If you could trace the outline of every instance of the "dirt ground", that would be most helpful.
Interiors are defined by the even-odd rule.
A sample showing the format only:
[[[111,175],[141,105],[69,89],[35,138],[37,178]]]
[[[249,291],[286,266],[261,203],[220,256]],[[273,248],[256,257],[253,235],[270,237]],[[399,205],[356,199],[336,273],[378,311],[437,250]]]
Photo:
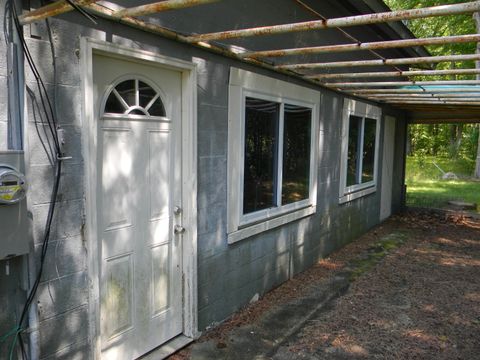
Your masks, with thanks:
[[[353,278],[348,292],[334,301],[318,316],[310,321],[283,344],[272,358],[277,359],[442,359],[480,359],[480,221],[458,215],[448,215],[432,213],[408,213],[401,216],[396,216],[379,226],[298,276],[267,294],[257,302],[236,313],[227,321],[204,334],[198,341],[214,341],[219,349],[228,345],[226,338],[233,329],[256,322],[270,308],[284,304],[301,295],[314,285],[349,269],[352,263],[363,261],[381,239],[393,232],[407,234],[401,245],[390,248],[371,266],[367,266]],[[169,358],[173,360],[189,359],[190,350],[187,348]]]

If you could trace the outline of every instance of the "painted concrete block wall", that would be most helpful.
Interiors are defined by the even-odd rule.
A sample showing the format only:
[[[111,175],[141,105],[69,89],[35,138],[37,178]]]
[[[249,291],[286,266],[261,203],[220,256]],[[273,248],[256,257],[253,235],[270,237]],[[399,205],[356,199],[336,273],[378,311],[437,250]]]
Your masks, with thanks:
[[[60,126],[66,131],[66,153],[73,158],[63,162],[62,175],[49,246],[41,283],[38,289],[35,307],[38,321],[34,330],[40,358],[87,358],[89,353],[88,338],[88,287],[86,267],[86,251],[83,234],[84,203],[83,172],[84,167],[81,148],[81,99],[78,51],[79,42],[73,37],[66,40],[63,36],[67,30],[57,25],[61,22],[51,21],[51,35],[54,45],[52,49],[46,25],[37,26],[36,33],[40,38],[27,37],[27,42],[45,83]],[[31,182],[29,197],[33,222],[34,261],[33,266],[39,269],[39,258],[43,240],[46,220],[51,201],[51,196],[54,179],[54,171],[51,153],[45,150],[50,149],[51,139],[44,116],[37,85],[31,72],[27,67],[26,75],[28,100],[27,148],[30,160],[28,178]]]
[[[301,84],[301,82],[249,66],[190,47],[100,20],[97,30],[92,30],[76,16],[66,15],[71,21],[51,20],[51,28],[56,57],[52,52],[46,29],[38,28],[39,39],[27,39],[53,99],[58,118],[67,135],[66,153],[74,158],[64,162],[62,182],[45,270],[36,303],[38,316],[37,333],[41,358],[87,358],[89,354],[88,333],[88,287],[86,262],[87,256],[83,226],[84,212],[84,161],[82,157],[80,68],[78,54],[80,36],[87,36],[194,62],[198,65],[198,268],[199,326],[200,330],[227,317],[250,300],[256,294],[262,294],[312,265],[322,257],[352,240],[377,223],[379,216],[379,192],[343,205],[338,204],[340,142],[343,96],[322,90],[322,104],[320,112],[318,177],[318,209],[315,215],[239,242],[233,245],[226,245],[226,206],[228,107],[228,83],[230,66],[234,66]],[[30,163],[28,177],[31,181],[30,201],[32,210],[34,242],[37,258],[41,243],[50,200],[53,172],[50,160],[44,150],[46,140],[45,125],[35,104],[38,94],[31,74],[27,72],[27,85],[32,90],[29,98],[28,141]]]
[[[227,245],[226,236],[225,202],[217,204],[210,200],[209,194],[225,188],[225,159],[213,153],[208,156],[200,157],[199,170],[199,202],[203,195],[208,202],[204,210],[199,206],[199,323],[201,328],[222,320],[241,306],[247,303],[256,294],[262,294],[285,281],[293,275],[306,269],[334,250],[351,241],[379,222],[379,192],[343,205],[338,205],[340,168],[339,167],[343,102],[343,97],[326,91],[322,93],[322,102],[320,114],[319,158],[318,167],[313,171],[318,171],[318,190],[317,213],[310,217],[241,241],[232,245]],[[211,173],[219,174],[211,188],[203,186],[203,181],[211,181]],[[211,274],[223,274],[212,278]],[[198,148],[202,148],[201,137]],[[204,228],[202,221],[206,216]]]

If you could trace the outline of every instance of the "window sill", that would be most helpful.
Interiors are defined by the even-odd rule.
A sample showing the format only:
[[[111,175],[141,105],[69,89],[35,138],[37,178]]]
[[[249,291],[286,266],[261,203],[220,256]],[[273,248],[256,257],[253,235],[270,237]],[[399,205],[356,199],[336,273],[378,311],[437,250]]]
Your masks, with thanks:
[[[253,225],[242,228],[228,234],[227,238],[228,240],[228,244],[232,244],[247,238],[275,228],[284,225],[288,223],[311,215],[316,212],[316,206],[310,206],[305,208],[273,218],[267,219],[261,223],[257,223]]]
[[[350,193],[344,195],[339,198],[339,204],[341,204],[346,203],[365,196],[376,192],[377,188],[376,186],[373,186],[368,188],[354,192]]]

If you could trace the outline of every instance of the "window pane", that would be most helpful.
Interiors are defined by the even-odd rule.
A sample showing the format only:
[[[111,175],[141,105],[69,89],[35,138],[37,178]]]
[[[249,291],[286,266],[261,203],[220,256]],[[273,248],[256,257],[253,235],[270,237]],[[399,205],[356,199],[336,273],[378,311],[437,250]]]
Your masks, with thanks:
[[[122,82],[116,86],[116,89],[121,96],[129,106],[133,106],[136,105],[135,100],[136,93],[135,88],[135,80],[127,80]]]
[[[312,114],[311,109],[303,107],[285,104],[284,123],[283,163],[282,196],[282,204],[286,204],[291,203],[309,198],[310,159],[311,140],[311,118]]]
[[[362,118],[355,116],[351,115],[349,119],[348,148],[347,173],[347,186],[355,185],[360,183],[360,175],[359,173],[361,156],[360,158],[359,154],[361,153],[359,148],[360,146],[361,132],[361,128]]]
[[[155,96],[156,95],[156,91],[151,87],[147,84],[141,81],[139,81],[139,105],[143,107],[146,107],[149,103]]]
[[[166,112],[163,104],[159,96],[148,110],[148,113],[152,116],[166,116]]]
[[[145,109],[149,103],[153,100],[157,93],[154,89],[147,84],[139,80],[139,105]],[[166,116],[165,109],[160,97],[158,97],[151,106],[147,110],[150,116]]]
[[[373,181],[374,177],[375,146],[376,140],[376,120],[368,118],[365,118],[364,133],[363,159],[362,174],[362,183]]]
[[[279,110],[279,104],[273,102],[251,98],[246,98],[245,119],[245,152],[244,175],[244,188],[243,211],[244,214],[275,206],[276,168],[276,162]]]
[[[123,106],[120,101],[114,93],[115,92],[111,92],[106,102],[105,107],[105,112],[108,113],[118,114],[122,114],[125,112],[125,108]]]

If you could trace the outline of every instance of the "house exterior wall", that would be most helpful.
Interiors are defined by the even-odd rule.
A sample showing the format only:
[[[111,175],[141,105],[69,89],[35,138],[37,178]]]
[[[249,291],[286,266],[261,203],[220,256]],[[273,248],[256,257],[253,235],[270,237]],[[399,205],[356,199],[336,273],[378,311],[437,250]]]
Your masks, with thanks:
[[[89,288],[87,262],[88,250],[85,235],[84,167],[82,129],[82,107],[80,37],[88,37],[197,63],[198,175],[198,310],[199,330],[221,321],[249,302],[255,294],[261,295],[316,263],[320,259],[354,239],[379,222],[380,192],[340,205],[338,201],[340,169],[342,118],[344,99],[342,95],[318,88],[321,98],[318,145],[318,162],[314,171],[318,172],[317,212],[313,215],[229,245],[227,241],[227,191],[228,83],[230,67],[236,67],[315,89],[312,85],[191,47],[102,20],[95,30],[75,13],[50,21],[50,31],[43,23],[33,28],[34,38],[26,30],[26,39],[52,98],[59,122],[66,134],[66,154],[73,158],[64,162],[58,201],[45,268],[33,310],[37,317],[30,337],[38,342],[31,345],[36,347],[40,358],[78,359],[91,357],[89,338]],[[29,261],[31,269],[38,269],[40,251],[53,183],[53,171],[45,151],[45,129],[33,93],[38,98],[38,91],[30,71],[26,70],[27,88],[28,116],[26,129],[27,177],[30,182],[28,199],[31,213],[34,250]],[[403,167],[402,114],[398,114],[394,177],[400,180]],[[5,95],[0,95],[0,149],[6,134]],[[0,63],[0,94],[6,94],[5,68],[2,56]],[[394,184],[394,210],[399,208],[401,184],[396,180]],[[0,324],[12,323],[7,314],[0,312]],[[383,124],[380,133],[380,150],[383,146]],[[0,45],[0,56],[5,50],[3,41]],[[10,298],[11,291],[4,295],[2,286],[1,295]],[[378,170],[380,185],[382,163]],[[52,52],[49,31],[54,47]]]
[[[8,100],[7,83],[8,79],[7,64],[7,48],[4,41],[0,46],[0,96],[0,151],[7,149],[7,138],[8,130],[7,132],[8,106]],[[0,23],[3,25],[5,14],[5,7],[0,5]]]

